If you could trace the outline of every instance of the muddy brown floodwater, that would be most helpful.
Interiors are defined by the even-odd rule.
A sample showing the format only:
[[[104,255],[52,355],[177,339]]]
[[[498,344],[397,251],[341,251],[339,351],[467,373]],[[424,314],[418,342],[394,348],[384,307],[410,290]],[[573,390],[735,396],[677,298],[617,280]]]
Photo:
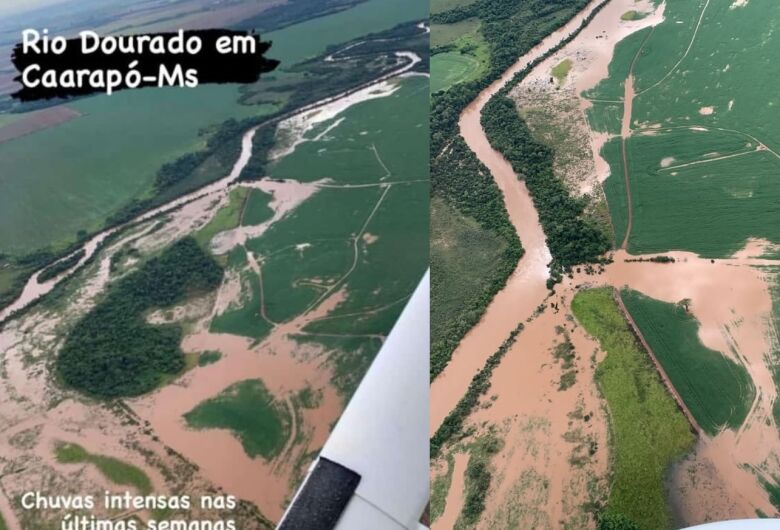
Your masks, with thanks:
[[[771,357],[776,339],[772,327],[772,305],[767,275],[760,267],[778,265],[777,261],[760,258],[767,242],[753,241],[729,259],[711,261],[687,252],[669,252],[675,263],[625,262],[632,257],[624,249],[614,252],[614,261],[600,274],[577,273],[563,281],[551,296],[545,288],[549,253],[529,192],[503,157],[490,147],[479,120],[482,107],[515,73],[569,34],[594,7],[594,1],[570,22],[524,56],[463,111],[459,124],[462,137],[492,174],[503,195],[508,213],[526,252],[505,287],[491,303],[479,323],[464,337],[444,372],[432,383],[430,433],[434,432],[464,394],[472,377],[520,321],[526,324],[517,341],[494,370],[489,394],[466,422],[479,433],[487,424],[496,427],[505,444],[492,461],[495,472],[479,528],[508,527],[537,528],[593,528],[595,522],[580,508],[594,497],[603,503],[609,491],[609,433],[606,406],[594,382],[595,368],[604,355],[598,344],[580,328],[570,311],[571,298],[583,287],[630,287],[657,299],[675,303],[688,297],[692,314],[700,321],[699,336],[703,344],[745,366],[756,387],[756,396],[745,423],[736,431],[726,430],[713,437],[701,434],[695,450],[671,470],[670,493],[678,518],[690,525],[713,519],[754,517],[757,509],[771,515],[776,512],[758,478],[780,475],[780,439],[771,410],[777,394],[772,375]],[[539,65],[523,81],[553,91],[562,87],[549,87],[550,69],[566,57],[574,63],[563,88],[574,86],[583,114],[592,103],[579,95],[606,77],[616,42],[635,31],[662,22],[665,4],[612,0],[571,43]],[[551,352],[567,336],[575,348],[576,381],[569,388],[562,388],[562,368]],[[596,184],[603,182],[610,172],[599,152],[608,135],[589,130]],[[625,82],[621,135],[624,141],[631,133],[633,76]],[[457,518],[449,501],[460,499],[458,491],[449,491],[445,514],[432,525],[437,529],[449,530]],[[639,21],[621,21],[619,15],[634,8],[648,15]],[[583,442],[596,449],[587,458],[578,452]],[[462,488],[462,479],[454,476],[452,487]],[[536,310],[542,303],[547,307],[540,315]]]
[[[489,169],[502,193],[510,219],[520,238],[525,253],[504,288],[496,295],[478,324],[469,331],[453,354],[448,366],[433,382],[431,387],[430,430],[434,432],[463,395],[471,379],[519,322],[531,315],[536,307],[544,301],[547,292],[545,284],[549,271],[547,266],[551,258],[536,210],[525,183],[518,179],[508,161],[497,151],[491,147],[480,122],[481,112],[487,102],[522,69],[530,62],[538,58],[575,30],[601,1],[594,0],[581,12],[561,28],[548,36],[517,61],[497,80],[490,85],[462,112],[459,122],[460,134],[482,163]]]
[[[445,509],[440,518],[435,521],[435,528],[449,529],[454,527],[463,506],[465,481],[464,478],[469,457],[468,453],[454,453],[454,459],[452,481],[446,498]]]

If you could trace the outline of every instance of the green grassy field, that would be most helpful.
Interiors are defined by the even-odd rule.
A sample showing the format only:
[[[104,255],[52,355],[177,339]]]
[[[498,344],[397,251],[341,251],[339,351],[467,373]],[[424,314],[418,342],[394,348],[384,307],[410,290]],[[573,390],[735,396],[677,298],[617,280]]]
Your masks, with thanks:
[[[627,21],[638,20],[645,18],[646,14],[638,12],[634,10],[629,10],[621,15],[621,20]]]
[[[596,380],[607,403],[612,435],[612,485],[606,508],[607,512],[625,515],[645,530],[667,530],[670,526],[670,513],[664,486],[665,475],[671,463],[692,449],[695,439],[686,420],[661,382],[646,353],[639,348],[633,335],[615,303],[611,287],[581,291],[572,299],[572,311],[585,330],[597,339],[607,354],[597,368]]]
[[[771,221],[780,213],[780,181],[773,177],[780,171],[780,97],[771,88],[779,68],[758,59],[756,50],[772,55],[780,52],[780,39],[773,34],[774,22],[780,14],[780,3],[760,8],[754,4],[732,9],[730,3],[697,1],[667,3],[663,23],[632,35],[618,44],[608,77],[586,95],[599,99],[620,100],[623,95],[623,84],[634,56],[635,96],[632,113],[633,134],[627,143],[633,209],[633,226],[628,249],[636,254],[674,249],[690,250],[708,257],[724,257],[741,248],[749,237],[761,237],[780,242],[780,224]],[[616,231],[626,224],[625,200],[616,198],[625,192],[620,149],[607,145],[603,153],[613,169],[606,185]],[[601,103],[589,110],[589,118],[595,129],[617,131],[617,104]],[[761,152],[732,158],[718,158],[735,152],[734,147],[721,148],[732,141],[767,147]],[[672,156],[696,164],[667,171],[661,170],[656,161]],[[651,136],[635,132],[650,127],[663,127]],[[733,38],[722,39],[724,30]]]
[[[705,347],[698,337],[699,324],[693,316],[681,306],[652,299],[636,291],[624,289],[620,294],[628,310],[683,400],[702,428],[711,435],[716,434],[722,427],[736,429],[742,424],[753,401],[755,390],[745,368],[735,363],[721,353]]]
[[[470,55],[457,52],[447,52],[434,55],[431,59],[431,93],[441,90],[445,90],[456,84],[476,78],[478,73],[480,64],[478,60]]]
[[[444,12],[455,8],[468,5],[473,3],[477,0],[432,0],[430,3],[430,13],[432,14]]]
[[[470,18],[459,22],[450,24],[431,24],[430,41],[431,48],[435,48],[455,43],[461,37],[467,34],[475,33],[481,25],[480,21],[476,18]]]
[[[477,222],[456,212],[442,199],[436,198],[431,201],[431,279],[432,283],[431,318],[431,337],[445,337],[449,335],[448,331],[454,324],[450,316],[467,307],[473,307],[489,288],[490,273],[505,251],[506,243],[493,233],[481,228]],[[458,289],[446,288],[457,284]]]
[[[124,462],[115,458],[101,455],[91,454],[78,444],[68,443],[59,443],[55,449],[55,456],[57,461],[62,464],[76,464],[87,463],[95,466],[101,474],[114,484],[121,486],[132,486],[142,495],[149,495],[153,490],[151,482],[145,472],[133,465]]]
[[[215,235],[223,231],[235,228],[240,224],[242,214],[250,191],[248,188],[239,187],[232,190],[229,195],[227,204],[221,208],[217,212],[210,221],[193,236],[202,247],[207,248],[210,242]]]
[[[240,440],[247,455],[251,457],[260,456],[267,461],[272,460],[283,448],[290,435],[291,421],[290,412],[284,404],[276,402],[261,381],[252,379],[240,382],[230,386],[217,396],[203,402],[184,416],[188,425],[197,429],[207,429],[211,428],[228,429]]]
[[[565,59],[554,67],[553,67],[551,72],[552,76],[556,78],[559,84],[563,82],[567,76],[572,66],[572,61],[569,59]]]
[[[488,71],[490,60],[490,53],[488,44],[480,31],[481,23],[478,19],[473,18],[452,24],[434,24],[431,28],[431,47],[447,46],[431,57],[430,76],[431,94],[441,90],[446,90],[456,84],[474,80],[484,76]]]

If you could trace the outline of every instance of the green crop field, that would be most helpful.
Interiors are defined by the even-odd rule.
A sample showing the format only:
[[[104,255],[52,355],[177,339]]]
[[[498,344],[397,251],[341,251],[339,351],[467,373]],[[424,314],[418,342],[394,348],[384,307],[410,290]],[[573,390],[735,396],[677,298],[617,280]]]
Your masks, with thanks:
[[[670,510],[667,503],[664,482],[669,465],[692,448],[695,440],[687,421],[661,382],[646,353],[641,350],[617,306],[611,287],[581,291],[572,299],[572,311],[585,330],[596,338],[607,355],[597,368],[596,379],[608,406],[612,436],[612,485],[606,508],[608,513],[625,515],[645,530],[667,530],[670,526]]]
[[[272,199],[271,195],[260,190],[256,189],[251,189],[243,213],[242,225],[247,226],[253,226],[261,224],[270,219],[273,215],[273,211],[269,205]]]
[[[725,357],[722,353],[706,348],[698,337],[699,322],[681,305],[672,304],[652,299],[636,291],[625,289],[620,293],[626,307],[688,408],[705,431],[713,436],[722,428],[738,429],[747,415],[755,394],[755,389],[744,367]]]
[[[353,7],[327,16],[313,19],[276,31],[263,35],[263,39],[273,41],[273,48],[267,53],[269,57],[282,60],[284,64],[293,64],[321,53],[330,45],[345,42],[368,34],[390,29],[405,21],[428,19],[428,3],[417,0],[369,0]]]
[[[780,212],[780,188],[775,177],[780,166],[776,156],[766,151],[756,151],[757,142],[736,132],[719,130],[693,131],[686,127],[656,130],[652,135],[639,135],[631,138],[628,162],[631,179],[631,191],[633,203],[633,227],[628,249],[634,253],[662,252],[671,249],[690,250],[707,257],[729,256],[743,246],[748,235],[780,242],[780,225],[774,222]],[[621,242],[627,222],[626,193],[620,157],[619,140],[613,140],[604,147],[603,153],[611,163],[611,172],[619,178],[610,177],[605,186],[614,226]]]
[[[83,99],[70,105],[83,114],[80,118],[0,144],[0,164],[4,168],[0,177],[0,224],[8,229],[0,232],[0,250],[21,255],[51,245],[60,248],[73,241],[80,230],[92,231],[100,228],[106,219],[133,198],[143,198],[151,192],[156,172],[165,163],[203,147],[206,138],[198,135],[199,130],[232,117],[246,117],[271,108],[242,106],[237,103],[238,91],[234,85],[200,86],[198,90],[180,89],[143,89]],[[160,119],[161,116],[176,116],[176,119]]]
[[[428,217],[427,78],[412,77],[400,81],[399,88],[390,96],[357,104],[307,135],[308,140],[271,167],[272,176],[307,181],[330,181],[261,235],[248,241],[245,247],[257,256],[262,269],[262,281],[248,266],[243,250],[237,248],[228,259],[229,267],[240,270],[243,285],[242,300],[212,322],[211,331],[233,333],[258,339],[270,332],[271,324],[261,317],[261,287],[268,318],[273,322],[288,321],[309,309],[331,291],[345,289],[345,298],[327,317],[309,324],[304,331],[319,337],[336,334],[381,336],[389,331],[427,266],[428,244],[427,221]],[[261,222],[270,215],[267,195],[256,195],[252,192],[247,202],[243,221],[245,225]],[[318,134],[335,123],[327,135],[317,139]]]
[[[189,426],[198,429],[229,429],[240,440],[247,455],[251,457],[259,456],[268,461],[272,460],[283,448],[290,435],[291,421],[291,413],[283,403],[277,403],[261,381],[252,379],[240,382],[230,386],[217,396],[201,403],[184,416]]]
[[[427,141],[429,99],[428,95],[429,85],[426,77],[411,77],[392,82],[398,84],[397,90],[389,96],[358,103],[306,135],[310,140],[297,146],[294,152],[279,161],[270,168],[270,175],[277,178],[291,178],[302,181],[311,181],[329,178],[340,184],[360,184],[377,182],[381,179],[392,181],[428,179],[428,150],[417,146],[412,142]],[[312,141],[320,131],[342,119],[341,123],[318,141]],[[409,133],[418,130],[420,135]]]
[[[772,62],[763,61],[758,57],[780,53],[780,37],[773,36],[774,23],[780,15],[780,4],[762,5],[752,3],[732,8],[730,2],[698,1],[667,3],[663,23],[632,35],[619,43],[609,70],[610,76],[585,95],[591,98],[618,102],[600,102],[588,111],[593,129],[618,133],[624,83],[634,57],[635,95],[632,112],[632,135],[627,141],[628,169],[630,177],[633,222],[628,249],[633,253],[648,253],[674,249],[689,250],[708,257],[726,257],[742,247],[750,236],[780,241],[780,224],[774,222],[780,212],[780,147],[780,97],[771,88],[779,71]],[[612,170],[606,188],[616,233],[626,230],[627,216],[622,158],[617,138],[602,151]],[[659,161],[673,157],[674,161],[668,169],[661,168]]]
[[[92,454],[77,444],[69,443],[59,443],[55,449],[55,456],[58,463],[65,464],[80,464],[87,463],[95,466],[101,474],[114,484],[121,486],[133,486],[141,495],[149,495],[152,491],[152,484],[147,474],[137,467],[112,457]]]

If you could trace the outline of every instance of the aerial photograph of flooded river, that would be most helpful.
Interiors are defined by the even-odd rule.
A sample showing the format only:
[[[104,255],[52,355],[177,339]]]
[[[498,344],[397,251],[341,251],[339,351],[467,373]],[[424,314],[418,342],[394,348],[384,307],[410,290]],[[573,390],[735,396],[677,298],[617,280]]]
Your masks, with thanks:
[[[780,3],[748,0],[433,0],[431,7],[431,263],[432,298],[431,407],[431,525],[433,529],[666,530],[731,519],[775,518],[780,514],[780,206],[780,115],[774,58],[780,51]]]
[[[241,530],[274,528],[428,267],[429,155],[428,4],[417,0],[12,0],[0,8],[0,530],[55,530],[67,511],[120,521],[232,519]],[[196,88],[148,88],[80,98],[20,103],[9,95],[19,88],[9,56],[23,29],[32,26],[70,37],[87,28],[104,35],[214,28],[254,30],[273,45],[265,56],[280,61],[279,67],[252,84],[203,85]],[[24,508],[19,497],[31,491],[60,496],[129,491],[139,495],[234,495],[239,506],[225,512],[182,507],[117,511]]]

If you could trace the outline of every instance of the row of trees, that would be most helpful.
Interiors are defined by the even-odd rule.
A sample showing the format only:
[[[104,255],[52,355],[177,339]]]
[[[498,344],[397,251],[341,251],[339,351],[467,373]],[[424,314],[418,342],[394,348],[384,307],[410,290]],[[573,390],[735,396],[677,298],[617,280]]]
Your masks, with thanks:
[[[82,249],[70,256],[55,263],[45,269],[39,274],[37,279],[38,283],[43,283],[74,267],[77,263],[83,259],[86,254],[86,250]]]

